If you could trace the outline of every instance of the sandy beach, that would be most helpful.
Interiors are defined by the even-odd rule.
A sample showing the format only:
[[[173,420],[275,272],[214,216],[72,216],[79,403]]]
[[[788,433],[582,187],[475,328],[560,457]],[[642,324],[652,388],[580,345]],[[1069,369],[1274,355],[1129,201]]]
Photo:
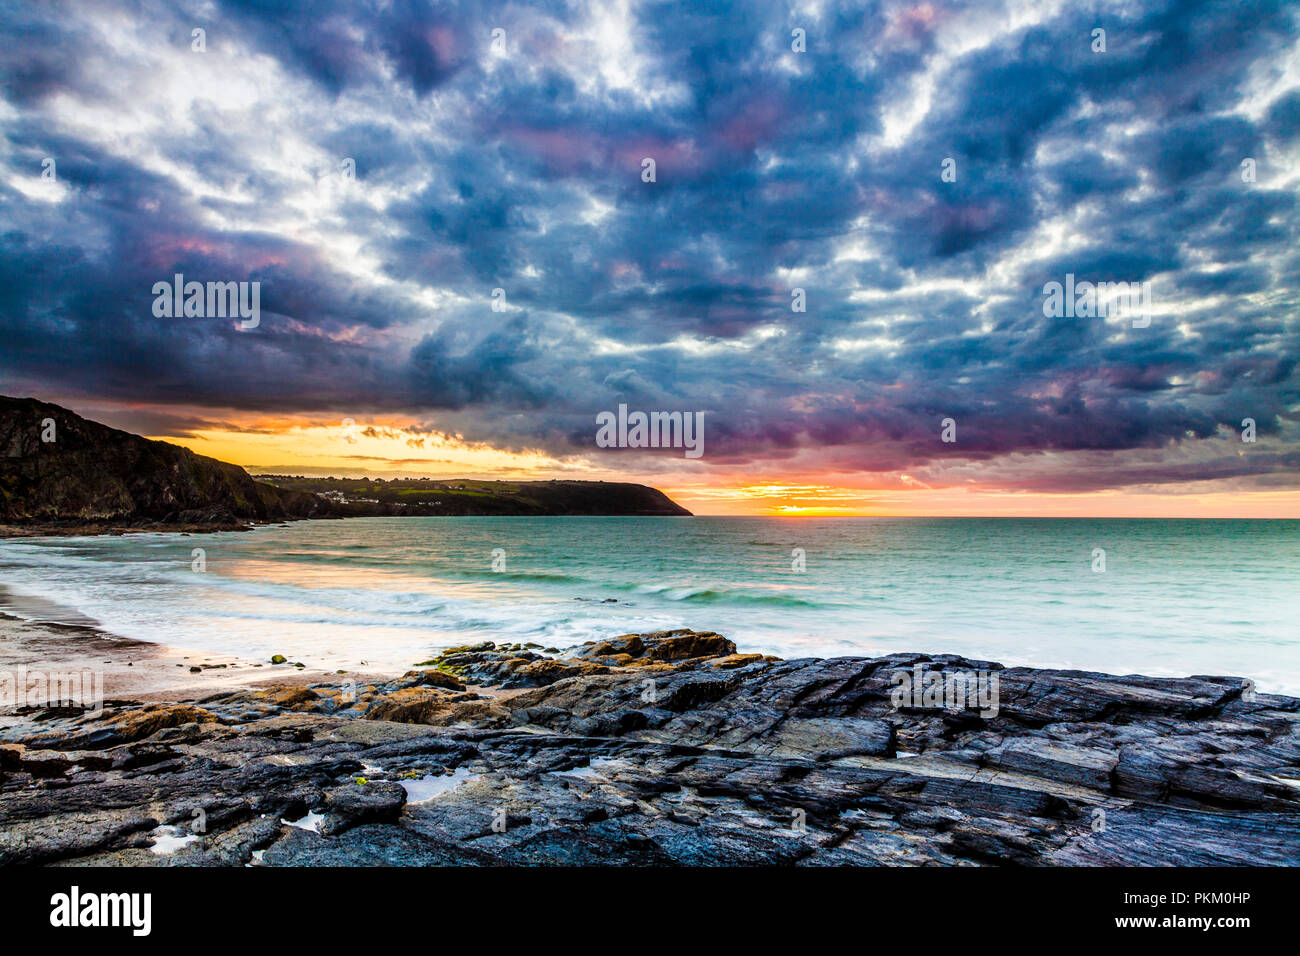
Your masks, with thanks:
[[[276,664],[127,639],[87,626],[26,621],[7,614],[0,614],[0,673],[14,673],[20,668],[48,673],[96,674],[105,700],[195,700],[236,687],[281,686],[304,686],[323,682],[372,681],[394,676],[390,673],[356,670],[325,670],[294,666],[292,661]],[[11,707],[9,715],[0,710],[0,725],[15,722]]]

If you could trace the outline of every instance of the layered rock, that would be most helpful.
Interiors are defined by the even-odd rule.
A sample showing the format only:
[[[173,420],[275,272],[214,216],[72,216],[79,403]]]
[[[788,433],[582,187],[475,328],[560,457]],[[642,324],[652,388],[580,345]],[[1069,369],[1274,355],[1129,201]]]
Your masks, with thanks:
[[[1295,865],[1300,863],[1300,700],[1255,693],[1238,677],[1166,679],[1018,668],[944,655],[792,660],[741,654],[719,634],[677,631],[625,636],[556,656],[517,646],[458,648],[396,680],[368,685],[242,690],[174,706],[112,704],[99,715],[50,715],[4,731],[0,758],[0,862],[148,864],[740,864]],[[899,686],[922,672],[940,677],[996,676],[996,701],[971,699],[951,708],[899,693]],[[201,816],[206,832],[173,854],[150,852],[159,826],[190,826]]]

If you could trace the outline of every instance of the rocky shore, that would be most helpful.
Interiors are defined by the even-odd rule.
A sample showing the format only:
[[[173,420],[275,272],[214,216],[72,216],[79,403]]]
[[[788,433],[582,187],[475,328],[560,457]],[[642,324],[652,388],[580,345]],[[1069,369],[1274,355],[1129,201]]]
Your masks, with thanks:
[[[788,660],[743,653],[719,634],[675,631],[628,636],[570,651],[490,644],[455,649],[391,682],[229,689],[199,700],[173,703],[110,701],[99,712],[27,711],[0,732],[0,864],[210,865],[1300,865],[1300,699],[1255,693],[1242,678],[1199,676],[1178,680],[1019,668],[943,655]],[[982,675],[997,697],[957,702],[899,693],[922,673],[945,679]]]

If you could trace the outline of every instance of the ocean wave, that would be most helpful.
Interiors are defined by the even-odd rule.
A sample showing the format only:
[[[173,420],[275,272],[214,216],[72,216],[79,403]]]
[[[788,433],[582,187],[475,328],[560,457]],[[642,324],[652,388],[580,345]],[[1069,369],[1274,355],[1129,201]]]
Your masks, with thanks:
[[[592,583],[589,579],[576,575],[559,572],[533,571],[512,571],[508,570],[499,572],[487,571],[479,571],[467,572],[462,569],[451,573],[474,578],[484,577],[518,581],[541,581],[555,583]]]
[[[419,559],[407,554],[390,554],[378,553],[362,556],[343,554],[341,548],[336,547],[326,551],[297,551],[287,550],[274,555],[258,554],[256,559],[288,564],[297,564],[309,568],[313,566],[334,566],[398,571],[411,576],[467,580],[495,579],[502,581],[534,581],[552,583],[595,583],[583,576],[559,571],[508,569],[495,572],[486,562],[481,566],[468,566],[450,561],[431,562],[423,555]]]
[[[674,601],[708,604],[768,605],[779,607],[804,607],[809,608],[826,606],[820,602],[784,595],[755,594],[748,591],[720,588],[696,588],[673,585],[633,585],[625,589]]]

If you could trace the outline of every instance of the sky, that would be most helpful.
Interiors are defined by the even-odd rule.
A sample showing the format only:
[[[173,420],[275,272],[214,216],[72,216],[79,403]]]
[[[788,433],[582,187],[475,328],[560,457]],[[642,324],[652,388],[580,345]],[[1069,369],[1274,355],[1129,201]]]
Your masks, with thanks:
[[[1282,2],[999,2],[705,3],[141,2],[0,2],[0,392],[50,400],[97,420],[268,473],[646,481],[700,514],[893,515],[1300,516],[1300,7]],[[597,416],[620,408],[703,415],[703,452],[597,445]],[[159,309],[155,284],[184,281],[258,283],[258,321]],[[1053,308],[1050,283],[1133,283],[1142,304],[1100,295],[1094,307]]]

